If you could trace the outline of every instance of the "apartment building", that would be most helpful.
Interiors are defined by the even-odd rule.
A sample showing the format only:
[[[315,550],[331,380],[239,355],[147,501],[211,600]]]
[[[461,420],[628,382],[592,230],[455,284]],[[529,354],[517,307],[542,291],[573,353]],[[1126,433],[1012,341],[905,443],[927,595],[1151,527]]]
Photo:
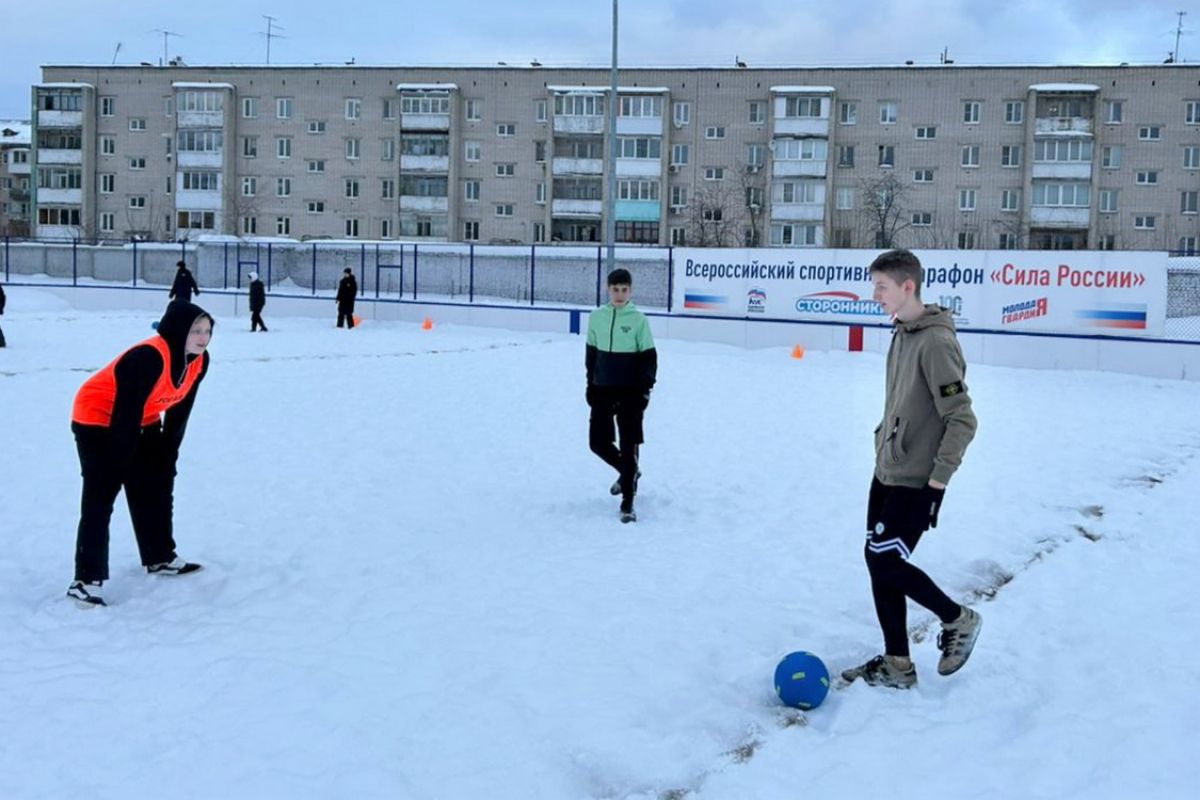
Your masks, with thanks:
[[[10,120],[0,120],[0,236],[29,236],[30,229],[31,196],[30,192],[31,172],[30,158],[31,126],[28,121]]]
[[[269,236],[499,243],[598,242],[605,238],[604,201],[610,181],[616,181],[615,229],[618,242],[711,246],[1169,249],[1194,252],[1200,240],[1200,67],[1170,65],[1100,67],[977,67],[950,65],[812,69],[685,68],[620,70],[615,144],[607,134],[608,73],[605,69],[367,67],[48,66],[34,92],[32,204],[39,236],[178,239],[202,233]],[[614,175],[606,170],[610,144],[617,148]]]

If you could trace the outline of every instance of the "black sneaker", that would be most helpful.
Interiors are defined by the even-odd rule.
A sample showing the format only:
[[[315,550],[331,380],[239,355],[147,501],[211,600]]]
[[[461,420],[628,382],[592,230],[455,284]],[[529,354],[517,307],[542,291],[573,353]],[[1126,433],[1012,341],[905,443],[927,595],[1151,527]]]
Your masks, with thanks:
[[[106,605],[102,595],[102,581],[78,581],[71,582],[66,595],[71,598],[82,608],[88,609]]]
[[[149,574],[166,575],[182,575],[192,573],[202,569],[202,565],[185,561],[177,557],[169,562],[160,563],[147,566],[146,569]]]
[[[633,502],[632,498],[622,500],[620,508],[620,518],[622,523],[636,522],[637,518],[633,507]]]
[[[619,477],[610,488],[610,494],[614,496],[619,496],[622,492]],[[638,481],[642,475],[640,469],[636,474],[634,482],[634,491],[636,494]]]

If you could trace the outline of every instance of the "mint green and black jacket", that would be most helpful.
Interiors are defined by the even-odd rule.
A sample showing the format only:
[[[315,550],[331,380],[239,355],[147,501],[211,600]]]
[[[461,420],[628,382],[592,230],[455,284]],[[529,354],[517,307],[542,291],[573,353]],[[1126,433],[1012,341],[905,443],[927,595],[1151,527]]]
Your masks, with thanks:
[[[618,308],[609,303],[593,311],[589,316],[585,359],[588,387],[617,388],[628,388],[646,391],[653,387],[656,379],[657,355],[647,317],[631,303]]]

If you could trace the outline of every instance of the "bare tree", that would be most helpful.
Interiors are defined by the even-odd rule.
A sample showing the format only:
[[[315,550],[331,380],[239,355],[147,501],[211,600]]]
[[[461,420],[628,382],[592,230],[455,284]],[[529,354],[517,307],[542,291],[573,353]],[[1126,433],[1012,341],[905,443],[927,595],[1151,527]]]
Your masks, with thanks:
[[[898,235],[911,226],[911,218],[907,203],[908,187],[899,180],[892,171],[882,172],[878,176],[861,179],[859,183],[862,199],[860,216],[876,247],[891,248],[898,245]]]
[[[695,247],[727,247],[739,244],[736,233],[739,222],[739,206],[742,202],[741,197],[736,197],[737,191],[721,182],[714,182],[694,192],[688,206],[690,217],[691,228],[695,233]]]
[[[739,165],[739,185],[743,202],[740,208],[739,226],[746,234],[744,242],[746,246],[756,247],[762,245],[762,230],[765,223],[767,179],[763,165],[746,164]]]
[[[241,229],[241,220],[245,217],[256,217],[259,210],[258,188],[262,188],[257,186],[253,195],[245,195],[236,181],[224,181],[223,194],[224,218],[222,222],[222,233],[238,236],[244,235]]]

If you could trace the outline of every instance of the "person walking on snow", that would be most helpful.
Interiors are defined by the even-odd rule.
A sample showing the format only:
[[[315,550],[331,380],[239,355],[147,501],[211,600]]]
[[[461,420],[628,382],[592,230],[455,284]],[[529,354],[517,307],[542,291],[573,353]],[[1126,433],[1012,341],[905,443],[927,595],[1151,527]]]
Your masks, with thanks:
[[[0,285],[0,316],[3,315],[6,302],[6,297],[2,285]],[[6,341],[2,329],[0,329],[0,348],[6,347]]]
[[[357,282],[350,268],[345,268],[337,289],[336,300],[338,311],[337,327],[342,328],[344,321],[346,327],[350,329],[354,328],[354,311],[355,301],[358,291]]]
[[[185,261],[181,260],[177,262],[177,271],[169,295],[169,299],[180,300],[184,302],[190,302],[193,293],[199,295],[200,291],[194,277],[187,267]]]
[[[587,384],[586,399],[590,407],[589,438],[590,450],[619,472],[619,478],[610,491],[621,496],[620,512],[622,522],[637,521],[633,503],[637,490],[639,445],[644,441],[643,420],[656,379],[657,353],[647,318],[631,301],[631,273],[619,267],[610,273],[607,280],[610,301],[589,315],[585,355]],[[619,434],[619,447],[613,443]]]
[[[885,652],[841,674],[847,682],[861,677],[867,684],[910,689],[918,680],[910,655],[905,606],[909,597],[941,619],[939,674],[948,675],[960,670],[970,656],[981,627],[981,615],[953,600],[908,559],[926,530],[936,527],[945,491],[978,427],[964,378],[966,366],[950,311],[937,305],[924,305],[920,296],[922,268],[916,256],[908,250],[890,250],[878,256],[868,269],[874,284],[874,298],[893,319],[895,327],[887,358],[884,418],[875,430],[876,463],[868,501],[865,555],[877,616],[883,633]]]
[[[85,382],[75,397],[71,425],[76,441],[83,481],[80,518],[75,549],[75,577],[66,594],[84,608],[106,605],[103,586],[109,577],[109,524],[116,496],[124,488],[142,565],[151,574],[169,576],[184,575],[202,568],[177,556],[173,534],[173,491],[179,450],[198,389],[207,372],[213,319],[206,311],[190,303],[172,301],[158,325],[157,334],[127,350]]]
[[[261,329],[264,333],[268,330],[262,318],[261,313],[265,306],[265,287],[263,281],[259,279],[258,273],[253,271],[248,274],[250,279],[249,290],[249,306],[251,313],[251,333]]]

